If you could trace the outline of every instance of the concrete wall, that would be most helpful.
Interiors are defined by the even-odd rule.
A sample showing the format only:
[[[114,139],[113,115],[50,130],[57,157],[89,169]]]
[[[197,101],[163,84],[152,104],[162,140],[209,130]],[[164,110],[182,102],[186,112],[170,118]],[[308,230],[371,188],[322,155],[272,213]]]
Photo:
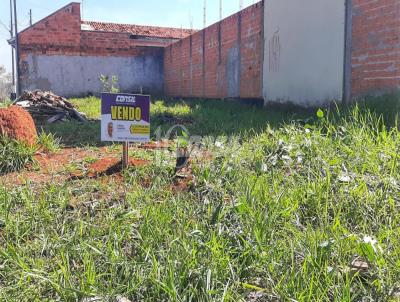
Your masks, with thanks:
[[[380,94],[398,89],[400,89],[400,0],[384,0],[380,1],[362,0],[352,0],[353,5],[352,10],[352,56],[351,85],[352,97]]]
[[[168,96],[181,97],[228,98],[262,98],[262,68],[263,36],[262,32],[263,16],[263,1],[254,5],[211,26],[165,48],[164,57],[165,83],[165,92]]]
[[[264,55],[263,92],[266,102],[292,102],[299,105],[310,106],[325,104],[331,100],[341,100],[343,95],[344,59],[345,24],[345,0],[303,0],[299,1],[287,0],[265,0],[264,25],[265,48]]]
[[[49,90],[64,96],[83,96],[89,93],[97,94],[102,91],[102,85],[99,79],[99,75],[117,75],[119,79],[119,86],[122,92],[139,92],[142,87],[144,92],[163,93],[163,61],[162,50],[159,56],[114,57],[88,56],[43,55],[29,54],[26,58],[24,62],[25,69],[24,73],[26,76],[22,84],[22,90],[32,90],[36,89]]]

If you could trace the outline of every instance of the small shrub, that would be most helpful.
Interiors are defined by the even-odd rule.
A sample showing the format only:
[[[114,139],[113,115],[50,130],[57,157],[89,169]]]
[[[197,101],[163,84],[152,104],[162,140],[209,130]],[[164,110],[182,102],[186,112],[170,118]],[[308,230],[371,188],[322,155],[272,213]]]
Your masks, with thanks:
[[[40,148],[44,151],[50,152],[51,153],[59,151],[61,148],[61,139],[56,137],[55,136],[55,135],[51,133],[47,133],[42,130],[38,137],[38,144]]]
[[[120,92],[119,85],[119,80],[117,76],[116,75],[112,75],[110,78],[108,75],[101,75],[99,78],[99,79],[102,84],[102,88],[103,92],[116,93]]]
[[[28,164],[34,164],[34,156],[36,149],[18,141],[2,136],[4,137],[0,137],[0,174],[4,174],[21,170]]]

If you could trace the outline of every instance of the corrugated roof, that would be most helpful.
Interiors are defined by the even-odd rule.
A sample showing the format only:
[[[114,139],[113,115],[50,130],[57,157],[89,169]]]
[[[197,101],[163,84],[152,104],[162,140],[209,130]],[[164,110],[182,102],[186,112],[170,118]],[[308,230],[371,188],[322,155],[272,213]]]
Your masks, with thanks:
[[[82,30],[91,31],[113,32],[120,33],[128,33],[134,35],[153,37],[164,38],[170,38],[177,39],[184,38],[195,32],[195,30],[161,27],[126,24],[111,23],[90,21],[82,21]]]

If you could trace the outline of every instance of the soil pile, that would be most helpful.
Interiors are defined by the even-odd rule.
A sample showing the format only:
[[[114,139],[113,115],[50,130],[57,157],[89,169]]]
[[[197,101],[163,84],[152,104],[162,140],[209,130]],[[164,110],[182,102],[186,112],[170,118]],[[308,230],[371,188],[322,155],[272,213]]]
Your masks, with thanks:
[[[11,106],[8,108],[0,109],[0,135],[8,137],[25,143],[31,146],[35,144],[37,137],[37,133],[35,125],[31,115],[26,111],[20,107],[16,106]]]

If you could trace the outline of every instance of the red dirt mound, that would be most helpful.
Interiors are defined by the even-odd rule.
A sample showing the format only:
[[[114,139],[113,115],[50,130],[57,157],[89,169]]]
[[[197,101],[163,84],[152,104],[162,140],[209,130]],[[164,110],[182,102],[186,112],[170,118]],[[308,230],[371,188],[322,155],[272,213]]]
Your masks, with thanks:
[[[13,139],[23,142],[31,146],[35,144],[37,137],[37,133],[34,121],[29,113],[20,107],[16,106],[12,106],[5,109],[0,109],[0,135],[6,136]]]

